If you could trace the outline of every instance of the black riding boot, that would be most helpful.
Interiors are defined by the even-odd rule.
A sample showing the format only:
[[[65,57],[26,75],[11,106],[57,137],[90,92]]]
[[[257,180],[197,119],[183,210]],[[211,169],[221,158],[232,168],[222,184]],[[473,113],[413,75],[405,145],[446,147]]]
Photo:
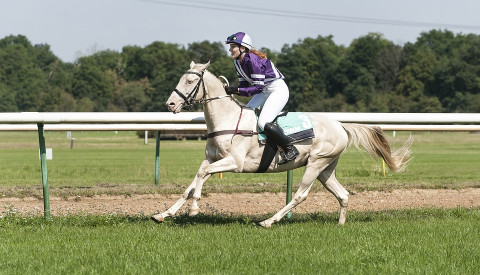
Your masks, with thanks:
[[[299,155],[299,151],[292,145],[290,139],[285,135],[283,131],[279,126],[275,124],[270,122],[265,124],[264,130],[268,137],[272,138],[275,143],[282,148],[283,153],[282,156],[282,160],[277,164],[281,165],[295,159]]]

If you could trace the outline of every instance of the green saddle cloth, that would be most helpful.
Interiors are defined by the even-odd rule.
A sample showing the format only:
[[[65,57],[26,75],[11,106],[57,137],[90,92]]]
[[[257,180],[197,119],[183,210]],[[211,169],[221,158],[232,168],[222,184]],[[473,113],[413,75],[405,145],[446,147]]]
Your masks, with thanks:
[[[292,143],[298,142],[306,139],[310,139],[315,137],[313,129],[313,125],[310,118],[307,114],[300,112],[286,112],[281,114],[273,121],[276,123],[282,128],[284,132],[292,141]],[[265,144],[267,136],[259,127],[258,129],[258,139],[261,144]],[[258,114],[257,117],[258,120]]]

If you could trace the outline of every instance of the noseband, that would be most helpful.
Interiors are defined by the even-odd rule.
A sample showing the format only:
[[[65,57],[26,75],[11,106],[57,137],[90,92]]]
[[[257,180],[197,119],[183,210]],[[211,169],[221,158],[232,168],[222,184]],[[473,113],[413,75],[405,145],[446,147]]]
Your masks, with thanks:
[[[184,100],[184,107],[187,108],[193,106],[195,103],[200,102],[204,102],[205,100],[206,93],[205,86],[203,78],[204,71],[203,70],[201,74],[197,72],[192,71],[188,71],[184,73],[187,74],[194,74],[198,76],[199,76],[199,80],[196,85],[193,89],[191,93],[187,94],[189,95],[187,96],[175,88],[174,91],[175,92]],[[195,100],[198,94],[200,89],[201,84],[204,91],[203,96],[201,100]]]

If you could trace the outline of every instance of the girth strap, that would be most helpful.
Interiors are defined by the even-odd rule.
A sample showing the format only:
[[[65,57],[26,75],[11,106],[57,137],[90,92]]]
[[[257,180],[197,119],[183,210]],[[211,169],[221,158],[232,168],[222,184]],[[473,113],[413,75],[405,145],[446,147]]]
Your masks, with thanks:
[[[229,135],[227,134],[242,135],[247,136],[258,135],[258,132],[253,131],[249,130],[238,130],[239,125],[243,112],[243,106],[241,106],[241,110],[237,124],[236,129],[234,130],[224,130],[208,133],[207,138],[212,138],[221,135]]]
[[[220,130],[222,131],[211,132],[213,133],[208,133],[207,138],[211,138],[222,135],[226,135],[230,134],[239,135],[249,136],[258,135],[258,132],[256,132],[248,130]]]

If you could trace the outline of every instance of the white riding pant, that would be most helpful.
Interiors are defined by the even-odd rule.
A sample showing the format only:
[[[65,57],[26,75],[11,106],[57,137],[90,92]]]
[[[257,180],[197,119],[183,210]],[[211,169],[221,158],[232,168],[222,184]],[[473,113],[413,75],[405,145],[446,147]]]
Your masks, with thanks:
[[[277,115],[281,112],[288,101],[289,97],[289,90],[286,84],[283,79],[278,79],[265,86],[262,92],[254,96],[245,107],[256,108],[262,105],[260,115],[258,120],[258,124],[259,128],[263,131],[266,123],[271,122],[275,119]]]

